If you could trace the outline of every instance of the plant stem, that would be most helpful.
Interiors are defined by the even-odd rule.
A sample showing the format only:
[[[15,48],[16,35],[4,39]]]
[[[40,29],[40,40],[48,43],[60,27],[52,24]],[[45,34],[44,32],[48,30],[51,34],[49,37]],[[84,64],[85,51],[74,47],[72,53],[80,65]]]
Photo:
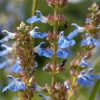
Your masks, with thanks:
[[[71,98],[75,90],[76,86],[76,77],[73,77],[72,87],[70,91],[69,92],[68,96],[68,100],[71,100]]]
[[[89,100],[95,100],[95,97],[97,92],[100,85],[100,80],[98,80],[95,84],[95,85],[90,95],[90,96]]]
[[[54,69],[52,73],[52,86],[56,85],[55,84],[56,71],[55,73],[55,71],[57,63],[57,59],[56,54],[57,46],[55,40],[53,43],[54,47],[54,51],[55,55],[54,54],[53,61]],[[53,35],[55,35],[57,33],[58,29],[57,21],[55,19],[55,22],[53,28]],[[54,10],[54,18],[56,19],[58,12],[58,8],[55,7]]]
[[[38,0],[33,0],[32,5],[32,14],[30,15],[34,16],[35,14],[36,9],[37,11],[38,5]],[[33,23],[31,26],[31,29],[33,29],[34,25]]]
[[[57,62],[57,57],[56,53],[57,49],[56,38],[54,42],[53,41],[54,53],[55,53],[52,59],[53,65],[52,76],[51,85],[53,91],[56,81],[56,76],[57,72],[56,74]],[[58,7],[56,8],[55,6],[54,11],[54,15],[55,21],[53,27],[53,36],[57,36],[58,30],[57,19],[58,11]],[[54,91],[52,94],[52,100],[55,100]]]

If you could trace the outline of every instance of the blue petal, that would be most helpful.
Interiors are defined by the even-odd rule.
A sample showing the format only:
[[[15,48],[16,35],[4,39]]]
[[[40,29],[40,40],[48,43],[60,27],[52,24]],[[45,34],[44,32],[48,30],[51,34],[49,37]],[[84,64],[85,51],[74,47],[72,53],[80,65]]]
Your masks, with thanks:
[[[73,32],[69,33],[70,34],[66,37],[69,39],[71,39],[78,35],[78,30],[76,28]]]
[[[4,87],[2,92],[4,92],[9,89],[10,90],[14,92],[24,90],[26,89],[26,85],[25,84],[21,79],[17,78],[15,78],[12,76],[14,79],[11,81],[13,82],[11,82],[5,87]]]
[[[44,56],[50,58],[52,57],[54,53],[52,49],[48,49],[48,50],[43,48],[39,48],[38,53],[39,56]]]
[[[0,64],[0,69],[4,68],[5,67],[9,64],[6,60],[5,62],[1,63]]]
[[[11,80],[14,80],[14,77],[11,75],[7,75],[7,78]]]
[[[94,84],[93,80],[90,79],[85,77],[81,77],[78,79],[78,83],[83,86],[85,86],[83,87],[89,86]]]
[[[81,42],[81,46],[89,46],[94,45],[94,44],[96,40],[95,39],[91,37],[90,38],[86,37],[88,38],[82,40]]]
[[[36,23],[41,21],[41,18],[39,18],[36,16],[32,16],[31,18],[27,19],[27,21],[26,22],[30,24]]]
[[[63,49],[67,48],[71,46],[74,46],[75,45],[75,41],[74,40],[64,39],[60,41],[58,41],[58,44],[59,48]]]
[[[66,50],[58,50],[57,52],[57,56],[60,58],[64,58],[65,59],[73,54],[71,53],[73,52]]]
[[[92,63],[82,62],[80,63],[80,67],[91,67],[92,65]]]
[[[89,76],[93,79],[100,79],[100,75],[91,75]]]
[[[47,33],[40,32],[36,32],[32,34],[33,39],[34,38],[38,38],[42,39],[47,37]]]
[[[12,68],[11,71],[16,73],[20,73],[22,70],[21,66],[20,65],[16,63]]]

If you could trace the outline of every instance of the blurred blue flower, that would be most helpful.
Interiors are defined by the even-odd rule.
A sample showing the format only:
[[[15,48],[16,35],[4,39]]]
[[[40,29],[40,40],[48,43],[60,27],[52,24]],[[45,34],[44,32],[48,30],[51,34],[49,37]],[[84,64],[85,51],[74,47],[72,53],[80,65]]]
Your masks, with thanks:
[[[0,63],[0,69],[4,68],[5,67],[9,64],[6,60],[5,62]]]
[[[32,16],[31,18],[27,19],[27,21],[26,22],[30,24],[37,23],[38,22],[47,23],[48,19],[45,17],[43,15],[39,10],[34,11],[36,12],[36,16]],[[38,16],[38,17],[37,18],[37,16]]]
[[[47,23],[48,20],[49,19],[44,16],[43,15],[39,10],[34,11],[37,13],[35,14],[41,18],[41,22],[43,23]]]
[[[91,36],[90,37],[88,33],[85,35],[87,36],[85,40],[84,38],[81,42],[81,46],[91,46],[95,44],[96,39]]]
[[[38,55],[40,56],[44,56],[50,58],[52,57],[54,53],[52,49],[50,49],[40,48],[38,51]]]
[[[17,58],[16,63],[15,63],[13,67],[12,65],[11,72],[17,73],[20,73],[22,71],[22,67],[20,66],[21,62],[19,58]]]
[[[38,18],[37,16],[33,16],[25,21],[30,24],[36,23],[41,21],[41,18]]]
[[[38,32],[39,27],[35,27],[32,31],[31,30],[29,34],[34,38],[38,38],[42,39],[46,37],[47,37],[47,33],[43,32]]]
[[[4,56],[11,52],[12,51],[12,47],[8,47],[7,45],[3,44],[0,46],[4,48],[4,50],[0,51],[0,56]]]
[[[92,22],[91,18],[86,18],[86,24],[91,24],[91,20]]]
[[[57,52],[58,59],[59,58],[63,58],[65,59],[73,54],[72,53],[71,51],[59,49]]]
[[[51,97],[41,94],[39,94],[37,95],[43,98],[43,100],[52,100]]]
[[[36,83],[34,84],[33,85],[33,86],[35,90],[35,91],[40,92],[44,89],[41,87]]]
[[[71,39],[78,35],[78,33],[85,31],[84,30],[84,28],[77,25],[78,24],[72,23],[72,27],[73,25],[76,29],[70,33],[69,34],[67,37],[67,38]]]
[[[94,85],[94,80],[96,79],[100,79],[100,75],[97,75],[93,74],[93,69],[89,69],[88,71],[83,71],[79,74],[78,79],[78,83],[83,86],[86,87],[84,86],[89,86]]]
[[[91,67],[93,63],[93,62],[88,63],[87,60],[87,58],[89,57],[85,56],[81,59],[83,60],[80,62],[80,67]]]
[[[34,48],[34,52],[38,53],[39,56],[44,56],[50,58],[52,57],[54,53],[52,49],[47,49],[43,48],[45,44],[45,42],[41,42],[39,45]]]
[[[6,33],[8,35],[6,36],[2,39],[1,38],[0,43],[8,41],[10,39],[14,39],[16,35],[15,33],[8,32],[7,30],[3,30],[2,33]]]
[[[58,46],[60,49],[64,49],[70,47],[70,46],[74,46],[75,45],[75,41],[66,37],[64,37],[64,31],[61,31],[60,34],[58,42]]]
[[[2,92],[4,92],[8,90],[10,90],[14,92],[19,91],[26,90],[26,86],[24,82],[19,78],[14,78],[13,76],[9,75],[8,74],[8,79],[12,80],[11,81],[6,87],[4,87]]]

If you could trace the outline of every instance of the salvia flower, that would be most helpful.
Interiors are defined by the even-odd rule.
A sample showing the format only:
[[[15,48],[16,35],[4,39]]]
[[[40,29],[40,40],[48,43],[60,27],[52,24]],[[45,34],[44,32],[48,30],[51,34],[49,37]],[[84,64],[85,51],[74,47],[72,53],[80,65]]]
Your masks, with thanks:
[[[64,37],[64,31],[61,31],[60,34],[58,42],[58,47],[62,49],[69,48],[67,47],[74,46],[75,45],[75,41],[66,37]]]
[[[91,47],[95,45],[96,39],[91,36],[87,33],[86,36],[87,36],[85,40],[84,38],[81,42],[81,46],[87,47]]]
[[[79,31],[77,32],[84,32],[85,30],[85,28],[80,26],[75,23],[72,23],[72,26],[77,27],[75,28]]]
[[[41,21],[41,18],[38,18],[37,16],[33,16],[25,21],[30,24],[36,23]]]
[[[4,87],[2,92],[4,92],[8,90],[14,91],[13,92],[26,90],[26,86],[24,82],[19,78],[14,78],[13,76],[9,75],[8,74],[8,79],[12,80],[11,81],[6,87]]]
[[[6,33],[8,35],[6,36],[2,39],[1,38],[0,43],[5,42],[11,39],[14,39],[16,35],[15,33],[8,32],[7,30],[3,30],[2,33]]]
[[[16,63],[12,66],[11,71],[15,73],[20,73],[22,71],[22,67],[20,66],[21,62],[19,58],[17,58]]]
[[[87,58],[89,57],[85,56],[81,59],[83,60],[80,62],[80,67],[91,67],[93,63],[91,62],[87,62]]]
[[[44,89],[41,87],[36,83],[34,84],[33,85],[33,86],[35,90],[35,91],[40,92]]]
[[[100,75],[97,75],[93,74],[93,69],[90,68],[88,71],[82,71],[78,76],[78,83],[83,86],[86,87],[84,86],[89,86],[94,85],[94,80],[100,79]]]
[[[33,30],[28,33],[34,38],[38,38],[42,39],[46,37],[47,37],[47,33],[43,32],[38,32],[39,27],[36,26]]]
[[[49,19],[44,16],[43,15],[39,10],[34,11],[36,12],[36,16],[32,16],[31,18],[27,19],[27,21],[26,22],[30,24],[37,23],[38,22],[47,23],[48,20]]]
[[[47,49],[43,48],[43,47],[45,43],[46,42],[41,42],[39,45],[34,48],[34,52],[38,53],[39,56],[44,56],[50,58],[52,57],[54,53],[52,49]]]
[[[0,63],[0,69],[4,68],[5,67],[9,64],[6,60],[5,62]]]
[[[59,58],[63,58],[65,59],[73,54],[72,53],[71,51],[59,49],[57,52],[58,59]]]
[[[8,47],[7,45],[3,44],[0,46],[4,48],[4,50],[2,51],[0,51],[0,56],[4,56],[8,54],[12,51],[12,47]]]
[[[72,26],[76,27],[75,28],[75,30],[70,33],[69,34],[67,37],[67,38],[71,39],[78,35],[78,33],[83,32],[84,32],[85,29],[83,29],[85,28],[77,25],[78,24],[72,23]]]

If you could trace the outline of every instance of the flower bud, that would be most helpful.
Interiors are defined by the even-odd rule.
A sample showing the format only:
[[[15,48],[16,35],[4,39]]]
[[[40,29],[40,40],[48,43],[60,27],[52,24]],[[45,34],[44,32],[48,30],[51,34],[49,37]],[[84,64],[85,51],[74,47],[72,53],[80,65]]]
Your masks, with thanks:
[[[68,0],[46,0],[48,5],[51,7],[64,7],[68,2]]]
[[[53,15],[51,15],[47,16],[48,20],[48,24],[53,25],[54,25],[56,22],[58,26],[61,26],[66,24],[67,20],[65,16],[63,15],[59,15],[61,14],[57,15],[56,17]]]

